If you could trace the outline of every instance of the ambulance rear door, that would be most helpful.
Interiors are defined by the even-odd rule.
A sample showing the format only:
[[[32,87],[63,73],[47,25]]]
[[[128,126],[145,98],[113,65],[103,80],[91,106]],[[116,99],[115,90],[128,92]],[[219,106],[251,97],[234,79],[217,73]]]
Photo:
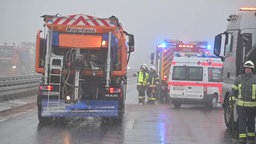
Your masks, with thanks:
[[[187,98],[196,99],[202,99],[204,94],[204,85],[203,87],[204,79],[204,67],[200,66],[188,66],[187,69],[187,83],[186,92]]]
[[[186,79],[186,65],[182,66],[183,65],[172,65],[171,68],[170,78],[169,83],[170,93],[170,97],[177,98],[184,98],[186,95],[186,85],[184,85],[184,83]]]
[[[197,63],[195,63],[189,58],[186,59],[186,62],[184,62],[185,58],[184,57],[179,60],[178,58],[176,63],[172,65],[171,69],[169,85],[170,89],[170,97],[175,98],[182,98],[197,99],[201,99],[203,98],[204,88],[202,84],[204,80],[204,70],[202,66],[197,65]]]

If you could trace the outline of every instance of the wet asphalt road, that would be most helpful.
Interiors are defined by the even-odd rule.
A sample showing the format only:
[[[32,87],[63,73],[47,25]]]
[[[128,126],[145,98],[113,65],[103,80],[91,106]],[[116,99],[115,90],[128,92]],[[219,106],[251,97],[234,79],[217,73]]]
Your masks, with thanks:
[[[117,125],[115,122],[111,121],[102,122],[100,118],[76,119],[72,119],[69,123],[65,124],[57,121],[53,121],[43,125],[39,125],[37,118],[37,113],[35,105],[18,110],[10,115],[7,115],[1,118],[0,125],[0,134],[1,144],[232,144],[235,140],[230,136],[230,132],[226,130],[223,117],[223,111],[221,107],[212,110],[199,105],[184,105],[179,109],[175,109],[171,104],[139,105],[137,103],[137,93],[135,83],[135,79],[130,78],[128,85],[125,117],[123,123]]]

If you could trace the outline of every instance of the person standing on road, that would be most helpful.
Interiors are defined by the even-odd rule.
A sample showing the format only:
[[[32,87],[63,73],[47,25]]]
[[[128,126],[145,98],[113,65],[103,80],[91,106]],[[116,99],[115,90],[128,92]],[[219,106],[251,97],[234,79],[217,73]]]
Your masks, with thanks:
[[[152,103],[153,105],[156,99],[156,88],[159,83],[159,77],[155,69],[155,67],[152,67],[150,68],[149,77],[147,89],[147,95],[148,99],[147,103]]]
[[[242,144],[246,144],[247,140],[250,144],[254,144],[255,136],[255,120],[256,100],[256,76],[253,74],[254,64],[251,60],[245,62],[243,67],[244,69],[244,73],[239,75],[235,80],[232,86],[232,95],[230,98],[230,102],[232,103],[236,103],[237,107],[238,120],[239,130],[239,143]]]
[[[139,104],[144,104],[145,102],[145,93],[146,87],[148,83],[148,80],[149,76],[147,67],[144,63],[142,66],[141,64],[140,71],[136,73],[137,77],[137,86],[138,94]]]

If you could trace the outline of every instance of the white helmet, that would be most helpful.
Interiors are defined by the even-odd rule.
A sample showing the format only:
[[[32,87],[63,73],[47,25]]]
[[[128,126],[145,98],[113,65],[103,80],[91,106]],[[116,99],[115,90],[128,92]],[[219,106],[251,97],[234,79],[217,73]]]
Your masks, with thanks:
[[[253,62],[249,60],[245,62],[243,67],[246,68],[250,68],[254,69],[254,67],[255,67]]]
[[[153,71],[156,71],[155,67],[153,65],[150,69]]]
[[[148,65],[144,63],[144,64],[141,65],[147,67],[147,66]]]
[[[148,69],[146,64],[142,64],[141,67],[142,67],[146,70],[148,70]]]

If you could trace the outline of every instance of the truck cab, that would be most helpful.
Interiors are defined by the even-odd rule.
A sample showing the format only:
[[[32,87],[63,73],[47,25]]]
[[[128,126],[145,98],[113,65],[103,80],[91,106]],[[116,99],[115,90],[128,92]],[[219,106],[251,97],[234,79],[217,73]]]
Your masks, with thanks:
[[[235,105],[229,105],[229,99],[231,92],[231,87],[236,77],[243,72],[243,65],[245,61],[250,60],[256,63],[256,56],[255,58],[256,52],[256,8],[241,8],[239,13],[230,15],[227,19],[228,23],[227,28],[224,32],[216,35],[214,45],[214,54],[220,57],[224,63],[223,70],[223,87],[222,91],[223,99],[222,103],[224,110],[224,115],[225,121],[227,128],[238,128],[237,119],[236,109]]]

